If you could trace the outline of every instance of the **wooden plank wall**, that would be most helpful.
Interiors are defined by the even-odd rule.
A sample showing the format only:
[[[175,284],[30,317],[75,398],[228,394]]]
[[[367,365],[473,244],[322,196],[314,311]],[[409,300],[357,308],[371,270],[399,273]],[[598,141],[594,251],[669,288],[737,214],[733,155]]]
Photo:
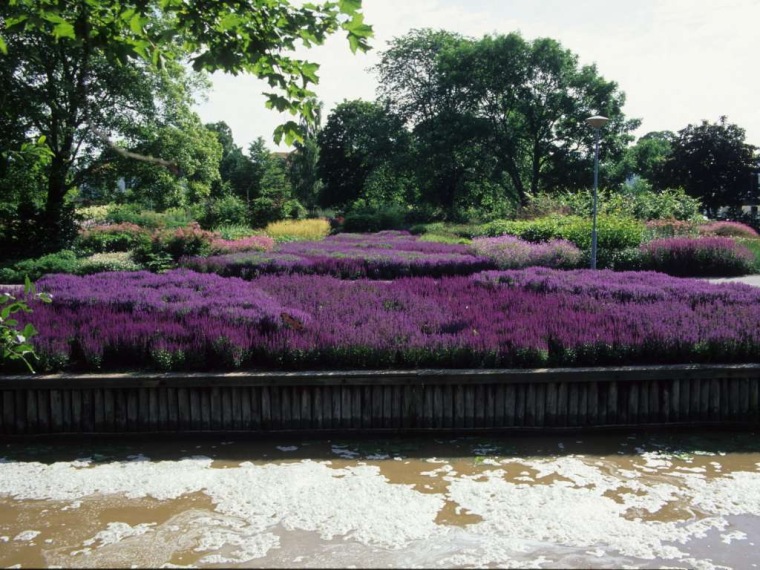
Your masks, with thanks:
[[[522,371],[511,377],[505,372],[463,374],[458,382],[456,371],[434,374],[385,377],[381,372],[375,380],[368,372],[354,378],[333,373],[326,377],[289,375],[286,382],[257,375],[205,383],[197,378],[184,381],[180,376],[162,380],[74,381],[0,381],[0,435],[30,435],[34,434],[231,431],[274,432],[283,431],[464,430],[666,425],[760,424],[760,366],[697,373],[675,370],[658,379],[650,368],[606,375],[602,369],[532,376]]]

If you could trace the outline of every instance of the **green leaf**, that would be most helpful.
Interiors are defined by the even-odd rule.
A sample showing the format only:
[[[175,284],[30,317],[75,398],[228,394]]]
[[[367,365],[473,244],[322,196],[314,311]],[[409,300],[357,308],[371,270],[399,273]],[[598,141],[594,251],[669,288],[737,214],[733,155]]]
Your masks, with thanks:
[[[301,69],[301,73],[303,77],[313,83],[318,83],[319,79],[316,73],[320,66],[314,63],[307,62],[302,65]]]
[[[58,39],[67,37],[72,39],[76,38],[76,37],[73,25],[67,22],[63,22],[54,26],[53,31],[54,36]]]
[[[143,28],[145,21],[139,14],[135,14],[130,20],[129,25],[132,32],[137,35],[143,35]]]
[[[0,52],[7,55],[7,46],[5,42],[1,36],[0,38]]]
[[[361,9],[362,5],[362,0],[339,0],[339,10],[344,13],[348,15],[354,15],[357,11]]]

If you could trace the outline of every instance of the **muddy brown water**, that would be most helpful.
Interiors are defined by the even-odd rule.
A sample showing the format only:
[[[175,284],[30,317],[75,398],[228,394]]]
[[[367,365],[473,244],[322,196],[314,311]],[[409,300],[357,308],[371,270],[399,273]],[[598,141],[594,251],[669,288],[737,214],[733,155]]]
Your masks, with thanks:
[[[760,444],[755,433],[694,431],[635,433],[383,438],[312,440],[288,438],[265,440],[225,437],[101,439],[85,443],[70,440],[0,443],[0,567],[397,567],[754,568],[760,561]]]

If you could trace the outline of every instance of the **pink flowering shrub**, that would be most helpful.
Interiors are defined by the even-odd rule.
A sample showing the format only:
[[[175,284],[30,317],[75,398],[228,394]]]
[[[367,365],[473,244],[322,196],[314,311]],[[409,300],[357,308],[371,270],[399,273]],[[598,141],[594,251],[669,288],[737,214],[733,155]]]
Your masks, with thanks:
[[[730,238],[722,237],[682,238],[655,239],[640,246],[640,269],[658,271],[675,276],[702,277],[722,277],[743,275],[752,273],[754,269],[755,257],[749,249]]]
[[[673,219],[654,219],[646,222],[646,232],[652,238],[665,238],[683,236],[690,236],[695,237],[698,233],[698,224],[691,221],[685,221]]]
[[[476,255],[492,260],[501,269],[511,269],[532,266],[541,266],[555,268],[571,268],[576,267],[580,264],[582,257],[581,251],[569,241],[561,239],[555,239],[541,243],[533,243],[508,235],[498,237],[474,239],[472,243],[472,248]]]
[[[99,253],[124,252],[134,248],[142,241],[149,240],[150,233],[143,228],[133,223],[123,222],[124,223],[94,225],[80,231],[77,241],[77,247],[88,253]]]
[[[228,240],[216,237],[211,240],[211,253],[216,255],[237,253],[253,251],[261,251],[259,252],[269,251],[273,248],[275,243],[274,239],[268,236],[249,236],[244,238],[235,240]]]
[[[703,236],[735,237],[748,238],[758,238],[760,235],[751,227],[742,223],[727,221],[718,221],[704,224],[699,227],[699,234]]]

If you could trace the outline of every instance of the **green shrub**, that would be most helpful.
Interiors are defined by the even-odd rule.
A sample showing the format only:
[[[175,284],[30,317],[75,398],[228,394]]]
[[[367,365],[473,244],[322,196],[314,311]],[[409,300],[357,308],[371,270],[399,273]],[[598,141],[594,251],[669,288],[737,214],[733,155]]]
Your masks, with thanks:
[[[248,209],[246,203],[238,197],[233,195],[228,195],[223,197],[207,201],[205,205],[205,211],[198,221],[203,229],[216,229],[222,226],[247,226],[249,217]]]
[[[256,230],[245,224],[232,224],[228,225],[221,225],[214,230],[214,233],[222,239],[229,240],[235,240],[256,235],[263,235],[263,230]]]
[[[107,222],[118,224],[128,222],[146,228],[154,230],[163,228],[172,229],[184,227],[193,223],[200,212],[196,212],[193,208],[170,208],[163,212],[157,212],[149,210],[144,210],[135,205],[120,205],[113,208],[107,213]]]
[[[597,210],[599,214],[630,217],[640,220],[673,219],[683,221],[700,219],[701,201],[686,194],[684,190],[680,189],[668,189],[658,192],[651,190],[627,191],[614,191],[602,189],[598,191]],[[591,191],[573,192],[564,191],[553,193],[540,192],[529,199],[528,204],[518,212],[518,217],[528,219],[546,216],[550,214],[571,215],[591,217],[593,205],[593,195]]]
[[[20,261],[4,268],[0,269],[0,283],[15,284],[24,283],[26,275],[30,280],[35,281],[43,275],[50,273],[77,273],[80,265],[80,261],[74,252],[69,250],[63,250],[58,252],[40,257]]]
[[[197,223],[193,223],[188,226],[172,230],[166,229],[153,232],[151,239],[139,244],[133,252],[133,260],[153,271],[160,271],[169,268],[183,256],[201,256],[208,255],[211,250],[211,245],[214,234],[201,228]]]
[[[528,220],[499,220],[480,226],[480,236],[495,237],[502,235],[512,235],[530,242],[544,242],[555,239],[563,239],[571,242],[586,255],[590,255],[592,226],[592,220],[576,216],[554,216]],[[645,227],[642,222],[629,218],[617,216],[599,215],[597,221],[597,263],[599,267],[609,267],[612,263],[615,252],[640,245],[643,240]]]
[[[386,230],[399,230],[405,228],[405,211],[401,206],[393,205],[386,205],[378,207],[365,206],[353,209],[346,214],[343,223],[343,231],[350,233],[361,233],[376,232]]]
[[[754,265],[754,273],[760,273],[760,239],[752,239],[740,238],[735,240],[736,242],[745,247],[752,252],[755,258]]]
[[[78,267],[77,274],[84,275],[109,271],[136,271],[143,268],[133,260],[130,252],[113,252],[111,253],[97,253],[88,257],[81,259]]]
[[[148,231],[133,223],[126,222],[118,224],[97,225],[80,231],[75,244],[80,251],[87,254],[117,252],[125,252],[135,248],[139,243],[151,239]]]

